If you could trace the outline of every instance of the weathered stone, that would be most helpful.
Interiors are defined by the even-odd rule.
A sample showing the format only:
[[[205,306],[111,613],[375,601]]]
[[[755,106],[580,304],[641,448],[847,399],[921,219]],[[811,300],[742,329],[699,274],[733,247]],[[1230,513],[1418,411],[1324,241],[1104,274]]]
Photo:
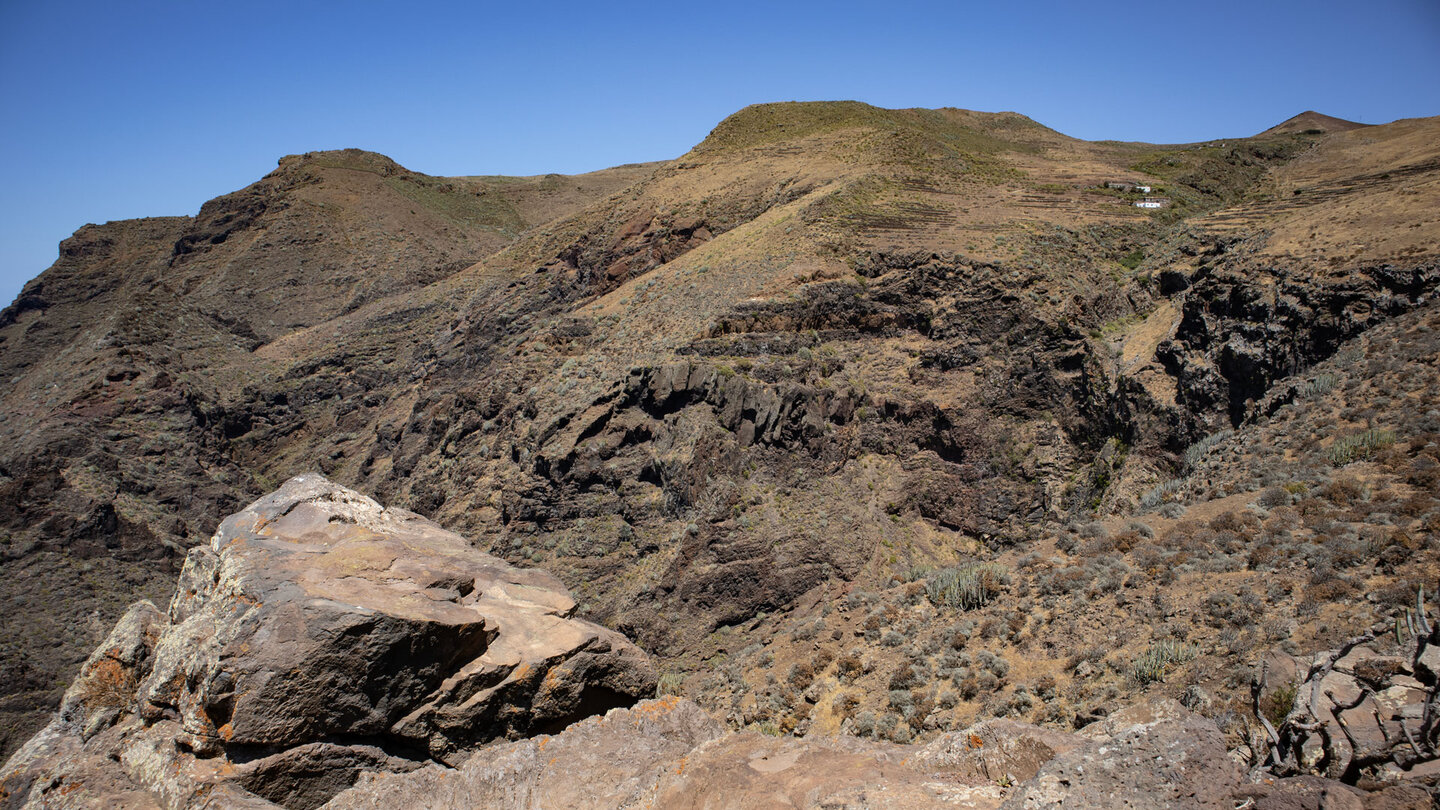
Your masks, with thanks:
[[[1364,810],[1364,793],[1354,788],[1335,781],[1313,776],[1300,776],[1281,779],[1272,779],[1260,784],[1243,786],[1235,794],[1233,800],[1236,806],[1252,800],[1253,810]]]
[[[364,745],[339,745],[331,743],[310,743],[239,765],[236,769],[235,783],[251,792],[292,810],[309,810],[325,803],[329,798],[351,786],[361,772],[405,773],[421,767],[422,763],[389,754],[379,747]]]
[[[270,798],[292,808],[313,808],[350,785],[361,771],[402,772],[484,741],[559,730],[577,720],[653,693],[656,674],[643,653],[618,634],[573,616],[575,604],[560,582],[542,571],[516,569],[413,513],[389,509],[313,474],[298,477],[223,522],[209,544],[191,551],[166,617],[147,601],[135,604],[86,663],[53,722],[0,769],[0,796],[9,806],[266,807]]]
[[[149,670],[151,655],[165,617],[150,601],[140,601],[131,606],[101,644],[88,658],[75,681],[67,692],[59,713],[80,725],[82,739],[88,739],[114,722],[123,714],[135,712],[136,686]]]
[[[1430,794],[1420,787],[1412,785],[1391,785],[1373,793],[1366,795],[1364,799],[1364,810],[1429,810],[1433,805]]]
[[[1042,766],[1058,754],[1074,749],[1080,743],[1074,735],[1013,720],[997,719],[982,722],[962,731],[945,734],[923,747],[909,760],[915,767],[942,773],[955,778],[993,782],[1017,783],[1034,777]]]
[[[1234,810],[1230,798],[1241,783],[1240,769],[1228,755],[1220,730],[1211,722],[1193,714],[1172,700],[1145,703],[1116,713],[1083,729],[1079,736],[1092,741],[1060,755],[1041,767],[1035,778],[1021,785],[1003,806],[1009,810],[1037,808],[1092,808],[1097,807],[1164,808],[1180,807]]]
[[[668,696],[576,724],[558,735],[486,747],[457,770],[432,765],[408,775],[369,774],[325,805],[325,810],[352,810],[423,805],[436,810],[482,807],[504,810],[544,807],[587,808],[770,808],[774,807],[875,808],[949,807],[991,810],[998,806],[1006,790],[995,783],[930,772],[928,765],[906,759],[915,752],[906,746],[852,738],[775,738],[752,732],[724,734],[717,723],[691,702]],[[1009,731],[1009,726],[997,725],[997,732]]]
[[[733,734],[698,749],[679,766],[664,771],[655,794],[654,807],[673,810],[721,807],[754,809],[779,807],[820,808],[963,808],[970,810],[995,810],[1006,793],[1000,785],[937,776],[911,766],[905,759],[912,751],[906,746],[847,737],[794,739],[770,737],[753,732]]]
[[[641,703],[575,724],[557,736],[545,736],[485,747],[456,770],[434,765],[406,775],[366,774],[354,787],[331,800],[325,810],[419,806],[434,808],[529,808],[533,807],[610,808],[641,806],[652,796],[661,773],[703,744],[722,736],[722,727],[691,702],[669,697]]]
[[[141,686],[141,714],[149,720],[177,712],[184,726],[184,743],[204,755],[228,745],[294,746],[336,735],[396,736],[440,756],[470,742],[558,729],[597,710],[628,704],[654,689],[653,671],[641,652],[617,634],[573,617],[574,603],[560,582],[542,571],[517,569],[472,547],[465,540],[412,513],[390,509],[314,475],[300,476],[223,522],[209,547],[192,550],[170,609],[172,624],[156,647],[154,670]]]

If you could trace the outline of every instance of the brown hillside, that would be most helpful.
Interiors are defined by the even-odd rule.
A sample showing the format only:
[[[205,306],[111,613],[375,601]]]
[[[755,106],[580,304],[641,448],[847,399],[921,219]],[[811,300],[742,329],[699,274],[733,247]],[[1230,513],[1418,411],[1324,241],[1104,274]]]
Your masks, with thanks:
[[[544,565],[575,591],[583,614],[629,635],[660,660],[669,684],[733,724],[797,733],[841,730],[902,741],[998,714],[1079,725],[1132,692],[1202,690],[1223,713],[1248,661],[1273,646],[1302,653],[1396,609],[1363,594],[1421,580],[1434,565],[1428,421],[1402,418],[1405,405],[1436,398],[1416,336],[1429,330],[1440,267],[1434,157],[1440,118],[1322,134],[1279,128],[1249,139],[1174,146],[1080,142],[1012,113],[879,109],[847,102],[761,105],[735,113],[680,159],[575,178],[427,178],[363,152],[290,158],[259,184],[208,204],[199,217],[84,228],[0,320],[5,374],[17,381],[0,404],[0,508],[7,615],[43,618],[4,622],[0,661],[16,734],[32,723],[125,599],[163,589],[175,552],[201,540],[211,517],[308,469],[438,521],[513,562]],[[1335,440],[1309,415],[1292,467],[1261,459],[1287,423],[1274,397],[1364,345],[1342,426],[1383,425],[1395,432],[1371,493],[1396,507],[1343,517],[1338,487],[1356,471],[1320,461]],[[1137,677],[1133,662],[1165,639],[1192,645],[1194,655]],[[1339,573],[1346,586],[1307,581],[1295,555]],[[1256,599],[1216,607],[1243,585]],[[1261,592],[1280,570],[1291,590]]]

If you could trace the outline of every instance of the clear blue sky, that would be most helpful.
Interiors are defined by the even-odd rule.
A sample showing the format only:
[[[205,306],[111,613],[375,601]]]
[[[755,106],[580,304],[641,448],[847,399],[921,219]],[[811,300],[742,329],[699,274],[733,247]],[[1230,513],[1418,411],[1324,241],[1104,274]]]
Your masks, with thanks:
[[[151,215],[194,214],[203,201],[256,181],[287,153],[355,146],[385,153],[412,169],[435,174],[525,174],[587,171],[621,163],[673,158],[697,142],[723,117],[751,102],[853,98],[885,107],[952,107],[1017,111],[1068,134],[1082,138],[1180,142],[1252,134],[1307,108],[1368,123],[1440,114],[1440,4],[1437,0],[1126,2],[739,2],[703,3],[263,2],[0,0],[0,141],[6,173],[0,188],[0,304],[54,260],[58,242],[84,223]]]

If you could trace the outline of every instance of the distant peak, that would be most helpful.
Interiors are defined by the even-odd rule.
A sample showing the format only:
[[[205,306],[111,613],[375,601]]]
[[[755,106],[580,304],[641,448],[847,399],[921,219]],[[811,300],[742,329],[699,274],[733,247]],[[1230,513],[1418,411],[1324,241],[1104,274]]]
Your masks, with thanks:
[[[289,168],[340,168],[367,171],[387,176],[407,171],[402,166],[389,157],[378,153],[356,148],[347,148],[336,150],[326,150],[283,156],[278,162],[278,169],[283,170]]]
[[[1049,131],[1033,120],[1014,112],[989,113],[955,108],[927,109],[920,108],[894,109],[881,108],[857,101],[807,101],[766,103],[747,106],[723,120],[698,147],[696,151],[740,148],[795,139],[820,133],[852,128],[899,129],[922,132],[952,132],[958,129],[1010,134],[1020,130]]]
[[[1259,134],[1264,135],[1274,135],[1307,132],[1331,133],[1357,129],[1368,125],[1328,115],[1312,110],[1307,110]]]

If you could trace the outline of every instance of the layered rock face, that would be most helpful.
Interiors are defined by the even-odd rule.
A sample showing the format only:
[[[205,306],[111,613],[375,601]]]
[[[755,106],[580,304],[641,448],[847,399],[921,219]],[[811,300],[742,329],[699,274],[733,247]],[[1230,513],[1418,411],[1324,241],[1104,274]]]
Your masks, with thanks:
[[[0,793],[10,802],[72,805],[88,796],[106,804],[118,795],[147,796],[165,806],[191,806],[214,794],[246,788],[294,806],[313,806],[365,769],[405,770],[488,740],[557,731],[581,718],[654,694],[655,672],[643,653],[615,632],[573,617],[576,605],[563,585],[543,571],[518,569],[471,547],[466,540],[404,510],[390,509],[316,475],[302,475],[223,522],[208,545],[191,550],[167,613],[144,601],[133,606],[85,665],[54,721],[7,764]]]

